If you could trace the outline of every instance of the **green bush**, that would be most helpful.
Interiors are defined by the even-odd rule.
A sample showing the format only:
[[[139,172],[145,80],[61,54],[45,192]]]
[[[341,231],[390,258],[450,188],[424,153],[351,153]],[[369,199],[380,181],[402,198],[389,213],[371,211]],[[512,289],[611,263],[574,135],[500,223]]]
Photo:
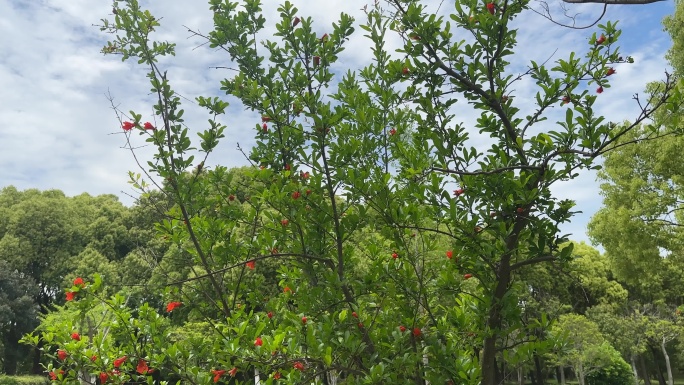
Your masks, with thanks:
[[[634,383],[633,374],[630,366],[612,346],[608,345],[610,348],[606,350],[605,354],[609,355],[610,363],[599,370],[591,373],[586,376],[586,385],[630,385]]]
[[[50,383],[47,377],[41,376],[10,376],[0,375],[0,385],[45,385]]]

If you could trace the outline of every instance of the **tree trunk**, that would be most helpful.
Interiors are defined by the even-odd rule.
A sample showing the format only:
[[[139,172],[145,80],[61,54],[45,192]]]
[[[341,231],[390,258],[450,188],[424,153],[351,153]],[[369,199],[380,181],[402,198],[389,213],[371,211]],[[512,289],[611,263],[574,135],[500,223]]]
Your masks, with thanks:
[[[537,384],[542,385],[546,384],[546,377],[541,363],[541,359],[539,355],[535,353],[534,356],[534,360],[536,376],[538,380]]]
[[[501,329],[502,325],[502,301],[508,289],[508,285],[510,281],[510,275],[509,262],[504,265],[503,260],[499,270],[497,286],[494,291],[491,305],[486,323],[487,335],[484,339],[481,364],[482,378],[481,385],[497,385],[496,348],[496,344],[498,333]]]
[[[564,366],[561,365],[559,368],[560,376],[561,385],[565,385],[566,382],[565,377],[565,370]]]
[[[659,384],[662,385],[667,385],[664,376],[663,376],[660,362],[657,349],[652,345],[649,343],[648,345],[653,357],[656,364],[656,373],[658,377]]]
[[[502,321],[503,299],[508,291],[511,280],[511,259],[514,251],[518,249],[519,243],[519,235],[527,225],[527,219],[523,216],[519,216],[516,220],[510,233],[507,237],[505,243],[505,252],[501,256],[496,273],[496,286],[493,291],[492,300],[485,324],[487,337],[483,340],[483,349],[481,365],[481,372],[482,378],[481,385],[498,385],[496,375],[496,342],[502,327]]]
[[[534,371],[534,370],[531,369],[529,372],[530,382],[531,380],[532,385],[538,385]]]
[[[639,385],[639,379],[636,364],[635,359],[635,355],[631,355],[631,365],[633,372],[634,377],[635,385]]]
[[[17,371],[17,366],[19,358],[18,355],[19,346],[18,341],[19,339],[16,335],[16,331],[15,327],[11,326],[8,331],[5,335],[4,348],[4,356],[3,365],[4,373],[8,375],[15,375]]]
[[[43,341],[41,337],[36,347],[33,350],[33,357],[32,365],[31,374],[38,375],[44,375],[43,367],[41,365],[41,357],[42,355]]]
[[[495,355],[495,361],[494,365],[496,369],[495,374],[496,384],[502,384],[503,382],[502,369],[499,367],[497,359]]]
[[[519,365],[517,370],[518,376],[518,385],[524,385],[524,373],[523,366],[521,365]]]
[[[644,385],[651,385],[650,376],[649,372],[647,368],[644,360],[643,355],[639,355],[639,361],[642,372],[644,379]]]
[[[670,361],[669,356],[666,349],[666,341],[664,337],[661,341],[661,347],[663,355],[665,360],[667,372],[668,378],[667,376],[667,381],[668,385],[673,385],[673,377],[671,365]]]
[[[579,385],[585,385],[585,376],[582,363],[581,360],[578,364],[577,376],[578,377]]]

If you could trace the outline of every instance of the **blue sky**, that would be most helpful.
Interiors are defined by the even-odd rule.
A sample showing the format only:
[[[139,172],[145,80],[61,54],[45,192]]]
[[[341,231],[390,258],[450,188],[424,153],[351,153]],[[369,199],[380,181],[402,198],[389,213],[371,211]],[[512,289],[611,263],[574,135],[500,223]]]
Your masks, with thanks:
[[[11,0],[0,2],[0,116],[0,186],[14,185],[18,188],[59,189],[72,196],[85,192],[95,195],[109,193],[119,195],[124,203],[131,204],[136,193],[128,186],[128,171],[138,171],[130,151],[125,148],[126,140],[106,95],[110,93],[120,110],[142,112],[144,121],[154,121],[145,71],[133,62],[121,62],[117,56],[104,56],[99,51],[109,37],[93,25],[111,16],[111,2],[95,0]],[[662,29],[661,19],[674,11],[674,2],[664,1],[648,5],[610,6],[603,20],[619,20],[623,33],[620,45],[624,54],[635,58],[635,64],[616,66],[617,74],[612,77],[613,86],[600,96],[598,110],[614,122],[634,117],[637,111],[631,95],[642,92],[646,82],[662,79],[667,66],[663,56],[672,43]],[[211,15],[205,2],[193,0],[162,0],[141,3],[162,19],[157,38],[178,42],[177,56],[159,63],[168,71],[176,91],[192,100],[197,95],[221,95],[216,88],[220,80],[230,74],[209,67],[226,65],[227,57],[222,52],[196,46],[202,42],[190,38],[184,25],[206,33],[211,29]],[[521,49],[512,64],[514,68],[524,69],[527,62],[562,58],[571,50],[586,50],[588,37],[597,29],[577,30],[558,27],[536,14],[529,11],[516,21]],[[231,100],[226,139],[209,163],[236,166],[247,164],[236,148],[238,143],[247,150],[253,142],[252,135],[258,116]],[[557,187],[557,196],[577,200],[577,210],[584,211],[563,229],[577,240],[586,240],[585,229],[590,216],[600,208],[601,200],[595,174],[583,172],[580,177]],[[362,20],[361,8],[373,0],[335,0],[329,1],[291,0],[300,10],[299,15],[313,17],[322,34],[340,12],[347,12]],[[361,29],[357,32],[341,59],[359,69],[370,56],[367,51],[355,48],[365,46]],[[600,15],[603,5],[568,5],[568,12],[577,15],[578,26]],[[186,107],[186,123],[203,130],[207,119],[203,111],[189,103]],[[520,104],[531,96],[531,81],[522,81],[514,88]],[[275,20],[278,1],[265,0],[265,18]],[[443,13],[449,11],[451,2],[428,1],[430,9],[439,9]],[[150,157],[151,149],[143,147],[135,151],[142,160]],[[557,20],[563,21],[557,2],[549,3]],[[473,122],[476,116],[473,112],[463,112],[463,122]],[[539,10],[540,3],[532,2],[532,6]]]

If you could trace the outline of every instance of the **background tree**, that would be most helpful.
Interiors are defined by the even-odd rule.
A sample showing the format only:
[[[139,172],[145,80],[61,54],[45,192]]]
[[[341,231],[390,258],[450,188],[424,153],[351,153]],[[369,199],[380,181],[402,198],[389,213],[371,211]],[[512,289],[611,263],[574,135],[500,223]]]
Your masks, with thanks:
[[[28,346],[20,346],[18,342],[22,335],[31,331],[38,325],[37,315],[39,310],[34,300],[37,295],[38,287],[34,281],[17,270],[12,268],[7,262],[0,260],[0,335],[2,339],[2,369],[4,373],[12,375],[17,373],[19,363],[25,362],[24,358],[28,352]]]

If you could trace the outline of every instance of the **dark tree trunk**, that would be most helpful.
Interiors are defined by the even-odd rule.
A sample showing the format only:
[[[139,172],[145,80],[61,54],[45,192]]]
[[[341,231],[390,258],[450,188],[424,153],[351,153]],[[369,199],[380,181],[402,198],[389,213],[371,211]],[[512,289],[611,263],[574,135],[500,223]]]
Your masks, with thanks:
[[[656,366],[656,372],[659,383],[659,385],[667,385],[667,383],[664,376],[663,375],[661,365],[661,357],[659,354],[658,349],[657,349],[649,343],[648,345],[655,362]]]
[[[532,384],[533,385],[539,385],[537,381],[536,375],[534,370],[530,370],[529,373],[530,380]]]
[[[41,339],[38,344],[33,350],[33,359],[31,373],[35,375],[39,375],[44,373],[41,364],[42,351],[43,343],[42,339]]]
[[[497,368],[496,373],[496,383],[498,384],[502,384],[503,382],[504,361],[502,357],[501,360],[501,366],[499,366],[496,362],[496,356],[495,359],[495,367]]]
[[[642,376],[644,380],[644,385],[651,385],[650,376],[650,374],[647,367],[642,353],[639,356],[639,364],[642,372]]]
[[[502,327],[502,301],[507,291],[510,280],[510,271],[507,263],[505,267],[499,267],[498,282],[493,294],[492,302],[486,322],[486,329],[490,331],[483,341],[482,359],[481,363],[482,379],[482,385],[497,385],[497,372],[496,357],[497,347],[496,345],[498,334]]]
[[[535,353],[534,355],[535,373],[536,371],[537,383],[539,385],[544,385],[546,382],[546,378],[543,372],[543,365],[542,365],[540,356]]]
[[[8,375],[14,375],[17,373],[18,355],[19,345],[18,343],[19,337],[15,335],[17,334],[15,327],[10,327],[9,331],[5,334],[4,347],[4,360],[3,365],[4,373]]]

